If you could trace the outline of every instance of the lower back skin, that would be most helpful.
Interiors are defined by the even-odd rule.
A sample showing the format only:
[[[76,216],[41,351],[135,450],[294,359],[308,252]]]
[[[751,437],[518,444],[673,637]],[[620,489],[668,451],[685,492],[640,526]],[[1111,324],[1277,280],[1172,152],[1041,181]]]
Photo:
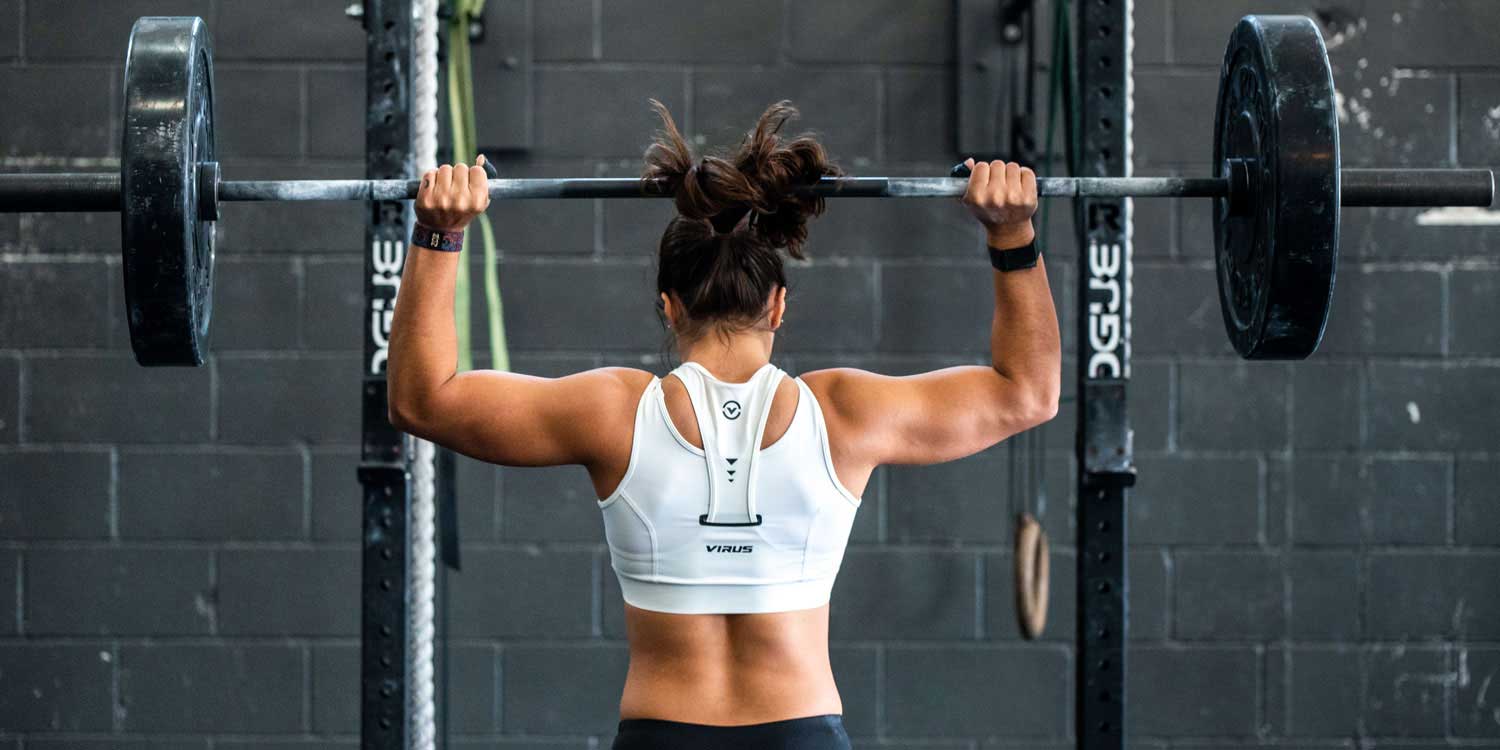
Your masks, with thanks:
[[[842,714],[842,705],[832,674],[828,651],[828,605],[808,610],[761,614],[678,615],[644,610],[625,604],[625,620],[631,658],[620,705],[621,719],[644,718],[714,725],[744,725],[826,714]]]

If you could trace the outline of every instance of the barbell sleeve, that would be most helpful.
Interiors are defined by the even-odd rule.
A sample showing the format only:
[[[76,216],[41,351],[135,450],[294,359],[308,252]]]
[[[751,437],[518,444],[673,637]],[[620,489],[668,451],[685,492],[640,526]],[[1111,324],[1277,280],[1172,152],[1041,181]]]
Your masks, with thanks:
[[[1343,169],[1341,176],[1341,202],[1343,206],[1364,207],[1393,206],[1418,207],[1489,207],[1493,204],[1495,185],[1493,173],[1486,169]]]
[[[118,172],[107,173],[0,174],[0,212],[68,212],[119,211],[121,207],[121,178]]]
[[[1490,207],[1494,196],[1493,172],[1482,169],[1345,169],[1342,173],[1342,206]],[[120,176],[114,173],[0,174],[0,212],[118,211],[120,207]],[[417,197],[418,180],[269,180],[265,181],[221,181],[218,186],[219,201],[363,201],[409,200]],[[1040,197],[1221,197],[1228,193],[1228,183],[1224,178],[1139,177],[1133,178],[1088,178],[1052,177],[1037,180]],[[489,192],[494,200],[667,197],[664,193],[643,188],[635,178],[490,179]],[[826,197],[899,198],[939,198],[962,196],[968,181],[957,178],[883,177],[825,178],[807,190]]]

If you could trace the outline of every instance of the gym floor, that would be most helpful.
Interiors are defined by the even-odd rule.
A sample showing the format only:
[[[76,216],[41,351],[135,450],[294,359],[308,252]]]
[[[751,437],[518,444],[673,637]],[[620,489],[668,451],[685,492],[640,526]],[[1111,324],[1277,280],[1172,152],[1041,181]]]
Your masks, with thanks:
[[[1154,750],[1500,748],[1500,458],[1500,217],[1488,211],[1346,210],[1335,306],[1321,350],[1306,362],[1242,362],[1225,342],[1215,287],[1210,203],[1186,199],[1135,202],[1132,416],[1140,481],[1130,498],[1130,747]],[[0,750],[84,748],[353,748],[359,743],[359,443],[365,207],[352,204],[225,204],[220,229],[212,356],[203,369],[142,369],[134,363],[122,314],[118,214],[0,214]],[[789,97],[851,173],[942,176],[957,159],[952,0],[488,0],[487,37],[473,48],[481,143],[529,141],[528,149],[491,154],[504,176],[635,176],[653,125],[646,98],[661,98],[705,144],[727,143],[770,101]],[[833,663],[856,748],[1073,748],[1073,411],[1068,403],[1044,433],[1047,500],[1040,516],[1053,544],[1050,620],[1040,641],[1023,641],[1015,621],[1006,446],[943,466],[880,469],[867,492],[832,602]],[[201,15],[214,33],[219,148],[227,179],[364,176],[365,35],[336,0],[0,0],[0,167],[5,171],[106,171],[118,168],[121,60],[132,21],[143,14]],[[587,476],[579,469],[502,469],[461,459],[457,490],[464,570],[449,574],[448,728],[459,747],[608,748],[626,662],[620,599]],[[1140,176],[1207,172],[1219,68],[1228,31],[1243,13],[1305,13],[1319,19],[1334,63],[1345,166],[1494,167],[1500,158],[1500,4],[1484,0],[1135,0],[1135,163]],[[776,363],[793,373],[846,364],[897,374],[987,358],[990,296],[975,223],[950,201],[840,201],[811,225],[810,263],[793,268],[788,320]],[[506,323],[514,369],[548,376],[611,363],[667,371],[650,291],[654,245],[673,208],[665,201],[498,201],[490,211],[501,251]],[[1078,257],[1065,211],[1054,210],[1048,253],[1072,391]],[[482,309],[475,303],[477,363],[488,362]]]

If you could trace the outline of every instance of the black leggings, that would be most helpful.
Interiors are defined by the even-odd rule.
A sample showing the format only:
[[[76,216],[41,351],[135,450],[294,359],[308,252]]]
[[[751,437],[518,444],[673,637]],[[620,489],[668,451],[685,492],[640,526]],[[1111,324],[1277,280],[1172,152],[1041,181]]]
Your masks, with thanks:
[[[612,745],[612,750],[850,750],[851,744],[838,713],[757,724],[732,726],[717,726],[652,719],[625,719],[620,721],[617,735]]]

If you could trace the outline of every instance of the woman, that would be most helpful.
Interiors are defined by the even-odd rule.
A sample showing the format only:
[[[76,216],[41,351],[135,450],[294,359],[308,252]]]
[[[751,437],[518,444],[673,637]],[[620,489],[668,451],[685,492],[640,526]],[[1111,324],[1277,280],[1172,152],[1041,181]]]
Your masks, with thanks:
[[[455,373],[454,283],[459,254],[427,248],[458,249],[465,225],[489,203],[482,165],[439,168],[424,175],[390,343],[390,419],[399,428],[483,461],[512,466],[584,465],[595,487],[625,605],[629,660],[615,750],[695,748],[792,748],[806,750],[849,747],[828,655],[829,594],[857,507],[872,471],[881,464],[929,464],[965,457],[1055,416],[1060,380],[1059,331],[1043,265],[1032,249],[1037,180],[1031,170],[1005,162],[975,163],[963,202],[986,229],[995,286],[991,366],[954,367],[909,377],[890,377],[842,367],[791,378],[769,363],[776,332],[786,319],[787,299],[782,253],[801,260],[808,220],[825,209],[822,199],[797,194],[794,188],[840,172],[813,138],[782,139],[780,128],[796,111],[785,101],[769,108],[732,156],[695,159],[666,109],[653,101],[664,128],[647,153],[643,179],[660,181],[674,196],[677,212],[660,241],[657,284],[659,306],[684,364],[664,378],[628,368],[602,368],[555,379],[488,371]]]

